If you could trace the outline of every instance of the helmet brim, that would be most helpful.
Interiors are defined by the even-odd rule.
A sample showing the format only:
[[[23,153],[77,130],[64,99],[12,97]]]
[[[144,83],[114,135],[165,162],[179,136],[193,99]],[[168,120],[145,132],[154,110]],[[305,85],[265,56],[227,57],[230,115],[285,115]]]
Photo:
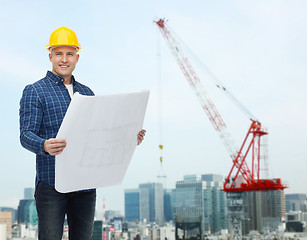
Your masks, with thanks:
[[[57,47],[61,47],[66,46],[75,48],[77,51],[77,52],[81,49],[81,45],[68,45],[62,44],[64,45],[53,45],[55,46],[46,45],[46,49],[50,52],[51,52],[51,50]]]

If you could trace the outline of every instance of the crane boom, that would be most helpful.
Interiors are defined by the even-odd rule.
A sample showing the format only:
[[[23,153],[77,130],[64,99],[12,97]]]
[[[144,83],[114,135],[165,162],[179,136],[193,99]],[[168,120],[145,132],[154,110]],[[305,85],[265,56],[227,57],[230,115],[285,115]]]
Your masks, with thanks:
[[[209,119],[225,146],[233,162],[233,165],[228,175],[224,184],[224,191],[232,192],[261,190],[273,190],[286,188],[281,183],[280,179],[268,180],[260,180],[260,137],[267,134],[266,132],[262,130],[260,122],[253,120],[246,136],[241,147],[239,149],[227,128],[225,123],[216,108],[214,104],[208,95],[199,78],[181,48],[179,42],[177,42],[173,35],[165,25],[164,19],[161,19],[156,22],[162,35],[166,40],[168,47],[175,58],[186,79],[197,97],[202,107],[205,111]],[[250,151],[252,151],[252,170],[251,172],[245,160]],[[243,180],[238,177],[243,176]]]
[[[226,147],[228,152],[232,158],[236,155],[237,149],[235,142],[227,129],[226,125],[223,120],[212,101],[209,97],[204,88],[198,76],[192,67],[188,59],[184,54],[179,44],[169,31],[165,26],[163,20],[161,20],[157,23],[160,28],[161,32],[163,36],[167,41],[168,46],[177,61],[178,64],[185,76],[197,97],[203,108],[206,112],[209,118],[215,129],[218,133],[224,143]]]

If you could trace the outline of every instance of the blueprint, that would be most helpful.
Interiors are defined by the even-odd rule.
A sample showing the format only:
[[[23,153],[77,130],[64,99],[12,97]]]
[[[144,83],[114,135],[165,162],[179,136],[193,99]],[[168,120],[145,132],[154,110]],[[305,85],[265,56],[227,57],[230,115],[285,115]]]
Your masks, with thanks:
[[[73,97],[58,133],[56,139],[65,139],[67,144],[62,153],[56,156],[55,169],[55,186],[56,190],[63,193],[87,189],[116,185],[121,184],[127,169],[137,145],[137,134],[142,128],[149,95],[149,90],[133,93],[99,96],[85,96],[75,93]]]

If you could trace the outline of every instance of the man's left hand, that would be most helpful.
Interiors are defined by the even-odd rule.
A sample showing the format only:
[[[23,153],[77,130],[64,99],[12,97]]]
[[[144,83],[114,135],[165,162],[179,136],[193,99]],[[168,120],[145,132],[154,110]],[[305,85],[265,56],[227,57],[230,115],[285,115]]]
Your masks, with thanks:
[[[146,132],[147,131],[143,129],[138,133],[137,138],[138,144],[136,145],[140,145],[142,142],[144,138]]]

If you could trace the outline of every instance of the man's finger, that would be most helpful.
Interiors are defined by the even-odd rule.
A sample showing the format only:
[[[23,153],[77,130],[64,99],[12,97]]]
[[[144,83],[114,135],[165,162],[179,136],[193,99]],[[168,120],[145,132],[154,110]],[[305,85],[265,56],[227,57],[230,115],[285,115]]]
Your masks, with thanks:
[[[66,143],[56,143],[49,145],[53,148],[61,148],[66,146]]]
[[[50,155],[57,155],[61,153],[64,149],[62,148],[63,149],[54,150],[50,151]]]

